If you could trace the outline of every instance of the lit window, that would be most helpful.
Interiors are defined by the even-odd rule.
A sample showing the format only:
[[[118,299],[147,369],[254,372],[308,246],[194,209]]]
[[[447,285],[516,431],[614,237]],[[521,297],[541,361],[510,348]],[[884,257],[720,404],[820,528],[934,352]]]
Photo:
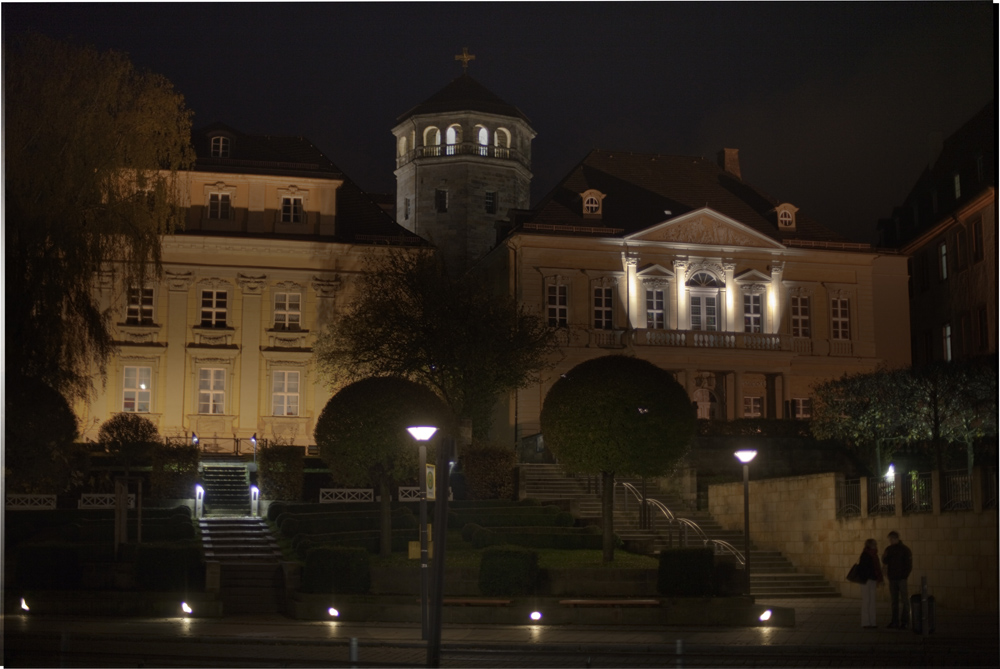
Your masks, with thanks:
[[[592,214],[597,213],[600,208],[600,204],[599,199],[593,196],[590,196],[585,199],[584,204],[584,209],[585,213]]]
[[[132,325],[153,324],[153,297],[154,293],[153,288],[130,288],[127,295],[126,324]]]
[[[284,330],[296,330],[300,329],[301,319],[301,293],[276,293],[275,298],[274,321],[274,328]]]
[[[807,419],[811,418],[811,398],[792,398],[792,405],[793,417],[796,419]]]
[[[437,189],[435,192],[435,207],[437,212],[442,213],[447,213],[448,209],[448,191],[444,189]]]
[[[485,194],[485,213],[490,214],[496,214],[497,210],[497,192],[487,191]]]
[[[281,220],[284,223],[299,223],[303,221],[303,207],[302,198],[298,197],[282,197]]]
[[[594,287],[594,329],[605,330],[613,329],[613,305],[612,288],[608,287]]]
[[[211,139],[211,157],[229,157],[230,153],[230,142],[229,138],[221,136],[216,136]]]
[[[938,245],[939,269],[939,279],[943,281],[948,278],[948,270],[947,247],[946,242],[942,242]]]
[[[756,294],[744,294],[744,332],[751,333],[758,333],[762,332],[762,295],[758,293]]]
[[[508,130],[504,128],[498,128],[494,133],[494,155],[498,158],[508,158],[511,144],[511,136]]]
[[[690,294],[690,326],[692,330],[718,331],[718,281],[710,274],[706,272],[697,272],[687,283]]]
[[[231,214],[231,204],[230,195],[226,193],[212,193],[209,197],[209,206],[208,217],[211,219],[229,219]]]
[[[664,291],[661,289],[647,289],[646,292],[646,327],[649,329],[665,329],[665,310]]]
[[[226,327],[227,319],[227,291],[223,290],[203,290],[201,301],[201,327]]]
[[[942,328],[942,347],[943,359],[946,361],[952,361],[952,331],[950,323],[946,323]]]
[[[447,128],[446,133],[446,155],[456,155],[456,149],[455,145],[461,142],[460,131],[460,127],[455,125],[454,125]]]
[[[792,335],[795,337],[811,337],[810,308],[810,298],[807,296],[791,296],[791,315]]]
[[[299,371],[274,371],[273,376],[273,391],[272,396],[273,416],[299,416]]]
[[[479,155],[484,156],[488,155],[489,134],[485,127],[479,126],[477,135],[478,151]]]
[[[199,372],[199,401],[198,414],[223,414],[225,402],[225,369],[201,368]]]
[[[122,412],[150,412],[151,383],[151,367],[142,367],[126,366],[123,371],[123,395]]]
[[[547,286],[547,309],[548,323],[550,327],[566,327],[568,323],[568,310],[567,287],[560,283],[552,283]]]
[[[744,406],[743,411],[744,418],[758,418],[762,417],[763,398],[758,396],[744,396],[743,401]]]
[[[833,339],[842,340],[850,340],[850,327],[849,300],[846,298],[833,298],[831,301],[831,335]]]
[[[961,182],[960,175],[957,173],[953,175],[954,195],[956,200],[960,199],[961,195]]]

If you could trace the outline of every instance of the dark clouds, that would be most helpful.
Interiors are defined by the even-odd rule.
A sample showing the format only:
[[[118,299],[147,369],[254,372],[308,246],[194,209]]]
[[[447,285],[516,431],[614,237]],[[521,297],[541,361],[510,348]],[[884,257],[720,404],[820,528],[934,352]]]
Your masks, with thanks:
[[[744,179],[853,238],[871,240],[876,220],[901,201],[926,162],[928,132],[952,132],[995,96],[995,7],[985,3],[612,3],[492,3],[15,5],[2,5],[4,35],[27,28],[129,52],[136,63],[167,75],[185,95],[199,125],[220,119],[248,132],[307,135],[365,189],[387,191],[393,188],[393,142],[389,131],[397,116],[437,91],[462,70],[452,57],[466,45],[476,56],[469,73],[529,116],[538,135],[534,143],[535,200],[554,185],[591,148],[713,156],[723,146],[740,148]]]

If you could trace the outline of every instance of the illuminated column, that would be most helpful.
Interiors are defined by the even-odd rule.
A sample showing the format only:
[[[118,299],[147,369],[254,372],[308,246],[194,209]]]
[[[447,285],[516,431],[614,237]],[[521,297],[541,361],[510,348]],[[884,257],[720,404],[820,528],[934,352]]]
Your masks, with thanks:
[[[724,331],[733,332],[737,331],[737,322],[736,311],[734,303],[735,298],[736,286],[734,281],[735,263],[729,262],[723,263],[725,287],[725,310]]]
[[[255,432],[258,428],[257,424],[260,411],[260,397],[262,390],[259,386],[260,367],[262,294],[265,283],[266,276],[247,276],[240,274],[237,281],[242,291],[242,301],[240,375],[239,415],[238,422],[240,432]],[[266,384],[263,392],[267,393]]]
[[[622,261],[626,276],[624,286],[620,287],[619,291],[625,290],[625,294],[620,296],[625,306],[630,329],[635,329],[646,326],[639,318],[640,308],[639,286],[637,279],[637,273],[638,253],[625,251],[622,255]]]
[[[784,266],[784,262],[779,261],[771,263],[771,281],[767,291],[768,312],[767,319],[766,332],[775,334],[780,332],[781,319],[785,302],[782,279]]]
[[[687,271],[689,264],[688,258],[678,258],[673,261],[673,269],[675,277],[675,281],[676,293],[674,302],[676,311],[675,329],[680,330],[686,330],[690,329],[690,317],[686,289]]]
[[[184,424],[185,402],[186,349],[188,330],[188,299],[193,276],[191,272],[178,273],[166,271],[164,276],[168,289],[166,336],[168,344],[166,352],[165,383],[161,385],[165,390],[165,400],[163,404],[164,422],[161,426],[161,432],[170,432],[183,433],[186,428]]]

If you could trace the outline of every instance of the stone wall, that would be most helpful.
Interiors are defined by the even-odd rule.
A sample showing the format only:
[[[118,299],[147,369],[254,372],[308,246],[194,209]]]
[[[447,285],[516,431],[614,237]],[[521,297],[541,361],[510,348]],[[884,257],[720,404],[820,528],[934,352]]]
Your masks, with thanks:
[[[800,571],[821,574],[839,588],[844,597],[860,598],[859,587],[845,580],[846,573],[857,560],[867,538],[876,538],[880,553],[888,543],[887,535],[890,530],[898,531],[903,542],[912,549],[914,570],[909,579],[910,595],[920,591],[921,576],[927,578],[930,592],[941,606],[964,609],[997,611],[998,607],[998,517],[996,509],[981,509],[981,498],[972,511],[942,512],[938,502],[931,513],[902,514],[902,504],[896,504],[896,515],[868,516],[862,503],[862,516],[837,517],[837,474],[826,473],[749,482],[751,542],[760,549],[781,551]],[[726,529],[743,530],[744,485],[740,482],[709,486],[709,512]],[[888,588],[880,588],[880,597],[888,599]],[[866,490],[866,480],[862,479],[861,489]]]

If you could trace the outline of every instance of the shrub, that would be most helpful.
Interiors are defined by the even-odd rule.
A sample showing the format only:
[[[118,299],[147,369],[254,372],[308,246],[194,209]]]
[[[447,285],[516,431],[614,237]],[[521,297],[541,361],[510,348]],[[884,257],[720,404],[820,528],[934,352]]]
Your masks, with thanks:
[[[485,527],[504,526],[554,526],[561,522],[566,522],[565,516],[557,520],[561,512],[558,506],[544,506],[513,507],[505,508],[466,508],[449,511],[448,518],[449,527],[459,529],[468,523],[475,523]]]
[[[151,489],[151,497],[158,499],[187,499],[195,496],[194,489],[198,479],[198,466],[200,455],[198,446],[190,444],[170,445],[162,444],[152,448],[152,469],[150,477]]]
[[[342,511],[340,512],[300,514],[284,513],[278,516],[276,522],[282,535],[292,537],[301,534],[309,534],[380,529],[380,519],[377,512],[363,511]],[[396,529],[409,529],[417,527],[417,520],[408,508],[403,507],[395,509],[391,515],[391,528]]]
[[[468,523],[463,526],[461,531],[463,540],[467,542],[472,542],[473,536],[478,530],[483,529],[481,526],[475,523]]]
[[[368,551],[362,548],[333,546],[321,546],[310,549],[306,555],[305,566],[302,573],[301,588],[303,592],[347,594],[366,594],[371,586]]]
[[[371,553],[380,553],[381,541],[381,530],[365,530],[363,531],[339,532],[323,534],[297,535],[292,541],[292,546],[299,558],[304,558],[311,548],[322,546],[346,546],[362,548]],[[397,552],[403,552],[407,550],[409,541],[415,541],[420,537],[416,529],[406,529],[404,530],[393,530],[391,536],[390,551]]]
[[[514,494],[514,470],[516,463],[516,455],[512,449],[494,445],[475,445],[464,452],[462,460],[466,486],[470,498],[476,500],[511,499]]]
[[[261,497],[265,499],[297,501],[301,501],[304,470],[304,452],[301,447],[278,445],[268,445],[258,449],[258,479]]]
[[[130,469],[148,457],[155,445],[161,442],[156,426],[153,422],[137,413],[123,412],[114,415],[101,425],[98,436],[98,440],[124,469],[127,477]]]
[[[680,548],[661,551],[660,556],[657,590],[665,596],[711,596],[714,592],[714,556],[712,548]]]
[[[143,544],[135,548],[135,577],[137,586],[142,590],[180,592],[199,590],[204,589],[204,568],[200,547],[196,544]]]
[[[65,543],[24,543],[18,547],[16,554],[16,580],[22,589],[55,590],[73,590],[79,587],[82,576],[82,570],[79,547]]]
[[[483,551],[479,575],[479,589],[484,596],[508,596],[532,594],[538,581],[538,555],[535,551],[518,547],[504,546],[489,548]]]
[[[555,527],[526,527],[480,528],[472,533],[472,546],[478,549],[494,545],[507,544],[533,548],[570,550],[581,549],[602,549],[603,538],[600,528],[595,525],[579,528]],[[616,546],[621,544],[620,539],[615,535]]]

